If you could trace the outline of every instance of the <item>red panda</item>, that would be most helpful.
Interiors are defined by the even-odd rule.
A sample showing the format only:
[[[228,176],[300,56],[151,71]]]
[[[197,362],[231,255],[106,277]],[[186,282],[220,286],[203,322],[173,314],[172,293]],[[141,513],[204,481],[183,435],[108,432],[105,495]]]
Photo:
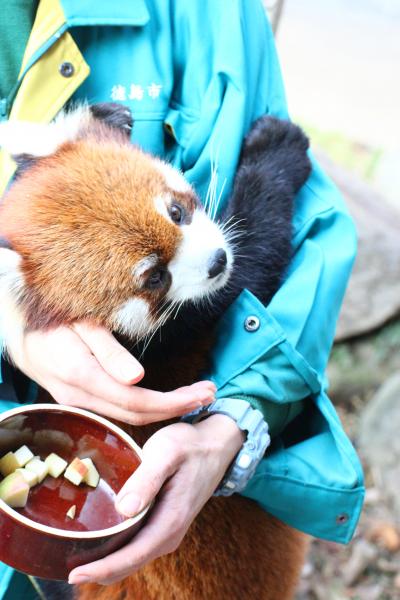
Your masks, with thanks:
[[[143,362],[146,375],[142,383],[151,388],[163,390],[195,382],[205,367],[216,321],[245,286],[266,304],[278,287],[290,258],[291,215],[294,196],[310,172],[307,140],[297,126],[271,118],[258,119],[246,139],[232,195],[219,223],[212,221],[183,175],[166,163],[130,144],[131,114],[125,107],[113,104],[85,106],[60,116],[51,125],[0,123],[0,142],[15,158],[19,170],[0,207],[0,235],[9,245],[0,249],[0,332],[7,350],[9,340],[22,337],[24,330],[46,328],[88,319],[119,334]],[[81,600],[116,600],[128,597],[143,600],[216,600],[251,598],[282,600],[292,598],[305,550],[305,537],[266,513],[251,500],[235,495],[229,498],[212,498],[200,513],[177,551],[154,562],[122,582],[104,588],[93,585],[78,586],[75,596]],[[146,426],[133,434],[145,440],[153,429]],[[162,327],[162,340],[151,334]]]

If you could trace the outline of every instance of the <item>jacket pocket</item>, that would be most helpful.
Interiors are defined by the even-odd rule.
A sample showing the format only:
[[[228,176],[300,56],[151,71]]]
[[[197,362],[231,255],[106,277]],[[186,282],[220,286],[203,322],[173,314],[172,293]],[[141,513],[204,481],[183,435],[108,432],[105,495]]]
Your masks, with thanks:
[[[173,101],[168,108],[164,121],[164,128],[166,139],[166,154],[170,161],[184,171],[188,170],[192,166],[189,161],[188,150],[192,133],[195,129],[199,119],[199,115],[197,111],[187,108]]]

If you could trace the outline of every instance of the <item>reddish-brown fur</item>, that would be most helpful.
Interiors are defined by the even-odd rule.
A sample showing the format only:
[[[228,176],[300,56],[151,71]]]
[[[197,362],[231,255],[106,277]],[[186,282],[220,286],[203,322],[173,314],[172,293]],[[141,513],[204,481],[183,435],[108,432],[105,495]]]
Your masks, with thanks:
[[[22,177],[14,183],[1,208],[0,215],[2,234],[23,258],[22,269],[30,293],[26,298],[25,309],[29,326],[36,328],[58,323],[66,323],[87,317],[89,306],[91,320],[111,326],[109,313],[135,294],[132,284],[132,267],[142,258],[155,252],[166,265],[173,256],[181,237],[180,230],[157,212],[151,199],[167,191],[163,177],[153,164],[149,156],[127,144],[113,133],[111,138],[105,135],[99,148],[98,135],[65,144],[52,156],[41,159],[29,172],[29,177]],[[144,295],[151,304],[154,296],[138,289],[135,296]]]
[[[305,537],[266,513],[253,502],[239,496],[228,498],[213,498],[195,520],[178,550],[153,562],[134,576],[114,585],[104,587],[93,585],[82,586],[79,593],[79,600],[185,600],[289,600],[293,597],[306,546]]]
[[[87,318],[110,327],[110,312],[134,294],[132,287],[132,265],[155,251],[167,263],[174,254],[180,239],[180,230],[157,213],[149,199],[166,191],[161,173],[153,168],[149,157],[127,145],[122,135],[96,125],[87,137],[64,145],[51,157],[43,158],[12,186],[0,212],[1,232],[23,258],[22,269],[29,292],[24,301],[29,326],[35,328]],[[306,537],[269,515],[253,502],[239,496],[211,499],[196,519],[178,550],[155,561],[121,583],[106,587],[91,585],[81,586],[77,594],[80,600],[223,600],[287,600],[292,599],[305,551]],[[144,385],[157,389],[168,389],[196,381],[204,364],[212,340],[206,332],[206,337],[184,356],[168,356],[162,365],[145,363],[146,375]],[[144,441],[153,430],[148,427],[134,433]],[[137,295],[147,294],[142,289]]]

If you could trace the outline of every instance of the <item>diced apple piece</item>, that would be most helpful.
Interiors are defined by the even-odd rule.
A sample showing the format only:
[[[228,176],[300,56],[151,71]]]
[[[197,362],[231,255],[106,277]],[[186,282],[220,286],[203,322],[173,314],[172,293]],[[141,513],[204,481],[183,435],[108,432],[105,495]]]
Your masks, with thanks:
[[[47,465],[49,474],[53,477],[59,477],[63,473],[66,468],[68,464],[67,462],[55,453],[51,453],[44,461]]]
[[[32,471],[37,474],[38,478],[38,483],[41,483],[48,474],[48,465],[37,456],[35,456],[32,460],[28,462],[25,466],[26,469]]]
[[[6,477],[8,475],[12,473],[21,466],[16,458],[14,453],[10,451],[0,459],[0,471],[2,475]]]
[[[75,517],[76,511],[76,505],[74,505],[70,507],[66,514],[66,516],[72,519]]]
[[[27,468],[17,468],[15,472],[21,474],[24,478],[28,484],[30,488],[37,484],[39,480],[38,479],[38,475],[34,471],[26,469]]]
[[[13,472],[6,477],[0,484],[0,498],[12,508],[24,508],[27,502],[29,490],[29,485],[21,474],[22,473]]]
[[[83,481],[90,486],[96,488],[99,482],[100,477],[98,472],[93,462],[90,458],[84,458],[80,460],[88,469],[88,473],[84,476]]]
[[[67,468],[63,476],[74,484],[78,486],[83,480],[87,473],[89,468],[85,465],[77,456],[70,464]]]
[[[34,456],[30,449],[25,445],[23,445],[14,453],[15,457],[19,464],[18,466],[21,468],[25,466],[30,460],[34,458]]]

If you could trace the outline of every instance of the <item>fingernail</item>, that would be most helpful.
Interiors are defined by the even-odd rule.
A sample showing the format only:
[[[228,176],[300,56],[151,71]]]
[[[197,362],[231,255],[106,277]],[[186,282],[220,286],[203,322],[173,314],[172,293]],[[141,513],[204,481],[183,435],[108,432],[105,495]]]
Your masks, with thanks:
[[[203,400],[201,404],[201,406],[206,406],[210,404],[215,400],[214,396]]]
[[[187,406],[187,410],[191,411],[194,410],[198,409],[204,406],[206,406],[210,404],[214,401],[214,397],[207,397],[209,398],[205,398],[197,399],[191,403]]]
[[[77,585],[91,581],[91,577],[89,575],[79,574],[71,574],[68,579],[68,583]]]
[[[211,393],[215,393],[217,389],[216,385],[212,382],[205,382],[204,387]]]
[[[121,513],[128,517],[135,515],[139,513],[141,509],[141,498],[134,493],[129,493],[117,500],[117,510]]]
[[[143,373],[143,369],[140,365],[132,364],[132,362],[128,361],[125,362],[120,365],[120,370],[122,377],[123,377],[127,379],[134,379],[138,377]]]

